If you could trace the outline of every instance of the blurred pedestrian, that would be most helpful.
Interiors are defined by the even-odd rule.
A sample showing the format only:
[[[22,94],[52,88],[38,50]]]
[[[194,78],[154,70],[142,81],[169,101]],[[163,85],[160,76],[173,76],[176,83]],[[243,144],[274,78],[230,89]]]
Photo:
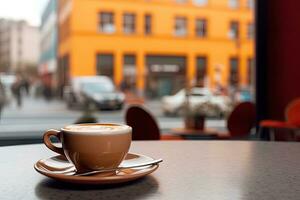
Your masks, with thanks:
[[[0,80],[0,118],[1,120],[2,112],[2,111],[5,105],[6,101],[6,95],[4,86]]]
[[[52,91],[51,87],[47,86],[49,85],[44,85],[43,90],[43,94],[46,100],[49,101],[51,100],[53,96],[52,95]]]
[[[29,96],[30,92],[30,84],[28,79],[27,78],[23,78],[22,83],[22,85],[25,90],[27,96]]]
[[[21,94],[22,86],[22,81],[20,77],[21,76],[17,76],[16,80],[15,81],[12,85],[12,88],[11,88],[14,98],[16,98],[18,107],[20,108],[22,105],[22,92]]]

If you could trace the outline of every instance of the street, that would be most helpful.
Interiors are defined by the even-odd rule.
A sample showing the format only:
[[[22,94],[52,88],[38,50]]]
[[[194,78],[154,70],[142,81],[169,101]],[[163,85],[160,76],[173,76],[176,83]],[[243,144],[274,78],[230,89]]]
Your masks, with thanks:
[[[0,124],[0,139],[27,138],[40,138],[47,129],[58,129],[66,125],[74,123],[82,114],[82,110],[69,110],[63,101],[55,99],[51,101],[47,101],[41,98],[25,97],[23,100],[23,104],[21,108],[16,107],[16,102],[11,102],[11,104],[3,109]],[[155,116],[160,128],[163,132],[167,132],[169,129],[181,127],[185,126],[181,117],[164,117],[160,108],[160,102],[156,100],[157,101],[146,101],[145,106]],[[126,107],[121,111],[96,111],[94,114],[97,118],[99,122],[104,123],[110,122],[113,123],[124,123],[124,119]],[[224,129],[225,125],[224,120],[212,120],[210,119],[206,121],[206,127],[211,127],[220,129]]]

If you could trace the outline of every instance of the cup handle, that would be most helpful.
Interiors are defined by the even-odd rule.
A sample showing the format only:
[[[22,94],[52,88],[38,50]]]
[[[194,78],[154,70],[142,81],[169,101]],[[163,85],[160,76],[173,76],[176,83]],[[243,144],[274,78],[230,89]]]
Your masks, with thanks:
[[[43,140],[45,145],[51,150],[55,152],[64,156],[65,156],[63,149],[64,148],[60,148],[53,145],[50,139],[51,136],[55,136],[56,137],[60,140],[61,131],[56,131],[58,130],[51,129],[44,133]]]

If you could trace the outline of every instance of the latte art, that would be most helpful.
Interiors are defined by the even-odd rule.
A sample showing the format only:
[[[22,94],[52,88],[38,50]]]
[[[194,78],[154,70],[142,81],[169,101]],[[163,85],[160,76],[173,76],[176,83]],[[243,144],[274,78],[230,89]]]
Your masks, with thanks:
[[[64,131],[69,132],[76,133],[76,132],[80,133],[84,133],[103,134],[115,134],[128,133],[128,131],[131,131],[131,127],[127,126],[128,125],[108,124],[80,124],[76,125],[70,125],[63,128]]]

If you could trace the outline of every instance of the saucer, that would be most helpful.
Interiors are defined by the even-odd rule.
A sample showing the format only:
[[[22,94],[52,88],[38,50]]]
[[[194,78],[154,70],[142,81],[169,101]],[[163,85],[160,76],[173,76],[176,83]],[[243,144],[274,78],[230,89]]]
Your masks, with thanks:
[[[39,160],[34,166],[35,170],[40,173],[50,178],[61,181],[66,182],[84,184],[111,184],[122,183],[132,181],[143,177],[155,171],[159,166],[159,164],[142,167],[126,169],[121,170],[114,174],[108,176],[104,176],[100,174],[96,174],[88,176],[74,176],[75,172],[75,168],[73,164],[68,161],[64,156],[58,155],[60,156],[55,156],[50,158]],[[132,153],[128,153],[127,155],[120,165],[122,167],[130,166],[154,160],[153,158],[144,155]]]

